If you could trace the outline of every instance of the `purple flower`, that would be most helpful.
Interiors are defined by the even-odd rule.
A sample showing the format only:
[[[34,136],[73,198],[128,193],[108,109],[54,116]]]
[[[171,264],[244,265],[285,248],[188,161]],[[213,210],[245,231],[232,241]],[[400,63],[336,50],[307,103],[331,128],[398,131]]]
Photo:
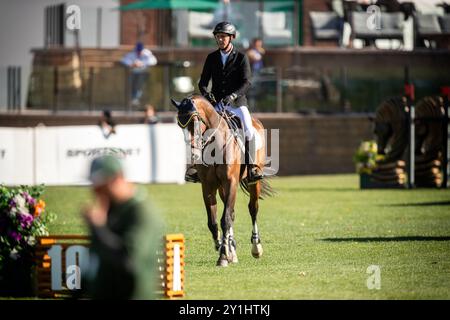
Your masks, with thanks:
[[[10,238],[11,238],[17,242],[19,242],[21,240],[22,236],[18,233],[15,231],[10,231],[8,234]]]
[[[23,192],[22,194],[24,197],[26,201],[29,205],[34,207],[36,203],[36,200],[32,197],[30,196],[28,192]]]
[[[12,198],[9,203],[10,208],[15,208],[17,205],[16,200],[15,202],[14,198]]]
[[[31,225],[34,219],[32,215],[28,214],[19,214],[17,217],[19,221],[22,228],[29,228]]]

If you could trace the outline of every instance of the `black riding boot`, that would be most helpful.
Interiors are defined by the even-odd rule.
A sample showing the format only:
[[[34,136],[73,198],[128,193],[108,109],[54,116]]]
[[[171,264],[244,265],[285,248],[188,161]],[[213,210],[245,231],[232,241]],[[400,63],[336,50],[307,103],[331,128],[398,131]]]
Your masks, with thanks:
[[[195,165],[190,165],[192,166],[188,166],[188,167],[185,174],[185,181],[187,182],[191,182],[195,183],[200,182],[200,181],[197,170],[196,171]]]
[[[245,162],[247,166],[247,177],[248,181],[250,184],[255,183],[263,178],[263,175],[259,166],[255,164],[256,156],[256,150],[255,141],[255,137],[250,141],[246,139],[245,142]],[[252,143],[251,148],[250,147],[250,143]]]

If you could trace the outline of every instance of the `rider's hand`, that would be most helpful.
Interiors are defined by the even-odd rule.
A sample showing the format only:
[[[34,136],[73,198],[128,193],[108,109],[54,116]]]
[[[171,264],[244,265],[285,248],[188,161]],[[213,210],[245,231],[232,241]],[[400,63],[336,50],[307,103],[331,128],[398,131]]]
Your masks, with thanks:
[[[204,96],[210,103],[214,105],[218,103],[217,102],[214,96],[211,92],[206,92],[204,95]]]
[[[229,95],[224,98],[223,99],[222,101],[224,105],[231,105],[233,101],[237,98],[237,96],[234,92],[233,94]]]

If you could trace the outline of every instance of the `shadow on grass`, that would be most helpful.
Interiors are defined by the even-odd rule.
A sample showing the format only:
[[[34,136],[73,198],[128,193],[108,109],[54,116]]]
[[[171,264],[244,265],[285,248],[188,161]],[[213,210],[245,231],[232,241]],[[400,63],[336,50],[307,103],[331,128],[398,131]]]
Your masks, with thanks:
[[[358,237],[346,238],[330,238],[318,239],[322,241],[335,242],[395,242],[418,241],[450,241],[450,236],[400,236],[396,237],[364,237],[356,238]]]
[[[439,202],[428,202],[414,203],[410,203],[390,204],[383,204],[379,206],[398,207],[419,207],[438,206],[450,206],[450,201],[441,201]]]

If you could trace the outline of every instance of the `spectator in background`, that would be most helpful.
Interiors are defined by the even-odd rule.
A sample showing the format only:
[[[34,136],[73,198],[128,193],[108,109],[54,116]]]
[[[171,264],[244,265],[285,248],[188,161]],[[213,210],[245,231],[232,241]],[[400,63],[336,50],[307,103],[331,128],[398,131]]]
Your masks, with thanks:
[[[262,39],[258,38],[254,38],[252,41],[251,47],[247,50],[247,55],[249,59],[252,71],[253,76],[258,75],[260,71],[264,66],[263,62],[263,58],[265,53],[265,49],[263,48],[263,44]]]
[[[150,104],[149,104],[146,106],[144,119],[143,118],[142,123],[147,124],[155,124],[159,122],[160,120],[156,113],[154,106]]]
[[[151,299],[155,297],[157,269],[157,252],[160,248],[162,236],[160,220],[150,207],[144,190],[138,189],[125,179],[122,165],[119,159],[111,155],[106,155],[93,160],[90,169],[89,178],[92,183],[92,189],[94,197],[94,203],[83,210],[82,214],[88,226],[91,239],[90,256],[88,269],[84,274],[83,280],[88,296],[94,299]]]
[[[254,38],[249,49],[246,52],[247,57],[248,57],[252,72],[253,80],[253,84],[251,88],[248,93],[249,101],[249,108],[255,108],[256,104],[256,100],[261,94],[262,89],[261,82],[259,76],[261,71],[264,66],[263,60],[265,53],[265,49],[263,48],[263,44],[262,39],[258,38]]]
[[[143,88],[148,78],[148,68],[157,64],[157,60],[156,58],[149,49],[145,49],[142,42],[138,42],[136,45],[135,50],[126,54],[122,59],[121,62],[125,65],[129,67],[131,72],[131,97],[133,106],[139,106],[143,91]]]
[[[111,135],[116,133],[115,127],[116,125],[113,119],[112,118],[112,114],[110,110],[103,110],[102,115],[100,119],[98,124],[100,127],[104,136],[107,140]]]

